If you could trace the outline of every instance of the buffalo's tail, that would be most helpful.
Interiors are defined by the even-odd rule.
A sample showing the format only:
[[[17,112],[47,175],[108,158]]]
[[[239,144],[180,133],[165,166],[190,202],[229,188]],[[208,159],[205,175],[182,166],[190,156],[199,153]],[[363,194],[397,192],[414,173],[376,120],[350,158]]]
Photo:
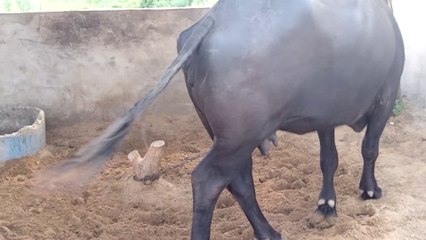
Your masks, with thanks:
[[[64,190],[82,186],[93,176],[102,169],[104,165],[112,156],[118,145],[128,133],[132,123],[137,117],[141,116],[156,98],[167,86],[175,75],[182,67],[184,63],[196,49],[214,25],[214,21],[212,16],[208,15],[201,19],[199,24],[186,41],[178,55],[167,69],[157,85],[147,93],[145,97],[138,101],[119,119],[106,129],[102,135],[96,138],[78,151],[70,160],[61,162],[54,165],[39,175],[37,179],[37,187],[42,189],[51,190]]]

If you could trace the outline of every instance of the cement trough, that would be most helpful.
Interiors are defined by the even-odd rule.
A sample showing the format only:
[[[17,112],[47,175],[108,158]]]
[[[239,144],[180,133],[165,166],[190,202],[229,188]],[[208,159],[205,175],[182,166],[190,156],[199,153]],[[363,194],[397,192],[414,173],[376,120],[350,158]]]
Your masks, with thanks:
[[[35,154],[39,150],[44,147],[46,143],[45,130],[45,116],[43,110],[33,107],[28,107],[18,106],[20,107],[0,108],[0,161],[5,161],[19,158]]]

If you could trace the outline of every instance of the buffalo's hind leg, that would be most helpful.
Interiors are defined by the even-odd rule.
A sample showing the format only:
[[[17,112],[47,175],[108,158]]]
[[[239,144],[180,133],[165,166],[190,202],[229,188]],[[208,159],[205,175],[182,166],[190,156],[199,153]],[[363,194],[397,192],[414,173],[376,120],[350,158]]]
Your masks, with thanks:
[[[273,230],[261,212],[256,200],[251,172],[252,166],[251,154],[253,148],[244,147],[236,149],[230,147],[226,144],[219,146],[216,141],[211,150],[195,169],[192,174],[193,202],[193,212],[191,240],[205,240],[210,239],[210,233],[213,211],[220,194],[227,187],[239,203],[252,225],[256,236],[259,239],[281,240],[280,234]]]
[[[334,128],[330,128],[319,130],[318,133],[320,144],[320,164],[323,175],[322,189],[319,196],[318,204],[317,208],[313,214],[308,218],[308,222],[312,227],[321,228],[327,228],[333,226],[336,222],[337,218],[336,209],[336,196],[334,186],[334,174],[337,168],[338,164],[338,155],[337,150],[335,145],[334,132]]]
[[[375,178],[375,163],[379,153],[379,141],[388,120],[392,112],[399,88],[400,84],[400,81],[404,65],[404,55],[403,42],[398,27],[394,25],[396,29],[396,37],[398,46],[394,60],[394,63],[387,77],[386,76],[387,81],[376,100],[374,108],[367,116],[367,129],[362,144],[362,154],[364,162],[363,171],[360,182],[359,189],[360,187],[361,198],[365,200],[370,199],[379,199],[382,195],[382,190],[378,185]]]
[[[362,174],[359,187],[360,191],[361,198],[365,200],[370,199],[379,199],[382,195],[382,191],[380,187],[379,187],[375,178],[375,164],[378,157],[379,151],[379,143],[381,135],[390,116],[393,108],[394,99],[396,98],[396,92],[392,92],[389,97],[387,101],[379,101],[376,106],[372,114],[369,115],[367,125],[367,129],[364,137],[362,143],[362,154],[364,162]]]
[[[229,184],[232,174],[230,174],[225,164],[229,160],[226,153],[214,147],[210,151],[193,171],[191,181],[192,181],[193,201],[193,213],[191,235],[191,240],[206,240],[210,239],[210,233],[212,217],[215,205],[223,189]]]
[[[237,173],[231,183],[228,185],[228,189],[232,194],[238,202],[243,211],[251,224],[253,228],[254,234],[255,239],[262,240],[282,240],[281,235],[273,229],[264,216],[261,211],[256,199],[255,191],[253,182],[252,171],[252,159],[250,155],[247,160],[241,159],[245,161],[240,169],[236,169]]]

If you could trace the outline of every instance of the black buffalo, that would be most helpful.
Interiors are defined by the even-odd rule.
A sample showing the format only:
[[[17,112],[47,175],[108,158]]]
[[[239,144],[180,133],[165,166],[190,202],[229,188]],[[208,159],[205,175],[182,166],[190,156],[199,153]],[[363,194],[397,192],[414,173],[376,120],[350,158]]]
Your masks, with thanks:
[[[54,167],[51,182],[60,182],[62,175],[78,169],[79,175],[92,174],[109,159],[118,143],[127,133],[131,124],[161,92],[179,70],[183,69],[189,94],[199,116],[213,141],[211,149],[192,173],[193,200],[193,215],[191,239],[209,239],[213,210],[220,193],[226,188],[232,193],[252,225],[256,239],[282,239],[279,233],[272,228],[263,215],[256,200],[252,176],[252,153],[257,146],[267,155],[267,142],[273,138],[275,131],[280,130],[301,134],[317,131],[320,142],[320,163],[323,176],[323,182],[316,211],[310,221],[312,225],[332,224],[336,214],[336,197],[333,180],[338,163],[338,158],[334,137],[334,128],[340,125],[347,125],[358,132],[367,127],[362,144],[362,153],[364,165],[359,187],[362,199],[376,199],[381,197],[382,192],[376,181],[374,174],[375,162],[378,156],[379,140],[393,107],[397,94],[404,63],[404,45],[396,21],[384,1],[379,0],[220,0],[201,20],[180,34],[178,41],[178,56],[167,70],[158,85],[103,134],[78,153],[75,158]]]

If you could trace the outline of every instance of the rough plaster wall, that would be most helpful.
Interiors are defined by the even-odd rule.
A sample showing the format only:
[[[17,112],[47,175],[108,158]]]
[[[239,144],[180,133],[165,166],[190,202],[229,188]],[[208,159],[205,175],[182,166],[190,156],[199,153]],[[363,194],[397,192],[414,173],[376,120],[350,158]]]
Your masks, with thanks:
[[[163,10],[90,11],[84,12],[34,13],[18,14],[4,14],[0,16],[0,107],[20,104],[36,106],[45,110],[48,122],[52,125],[77,122],[81,120],[94,119],[112,120],[120,115],[157,82],[163,71],[176,55],[176,39],[179,33],[200,18],[208,10],[204,9],[184,9],[174,10]],[[181,73],[156,105],[157,111],[184,111],[191,108]]]
[[[406,54],[406,62],[401,85],[402,93],[407,95],[412,101],[414,103],[418,104],[423,107],[426,107],[426,25],[426,0],[393,0],[394,13],[400,27],[404,39]]]

